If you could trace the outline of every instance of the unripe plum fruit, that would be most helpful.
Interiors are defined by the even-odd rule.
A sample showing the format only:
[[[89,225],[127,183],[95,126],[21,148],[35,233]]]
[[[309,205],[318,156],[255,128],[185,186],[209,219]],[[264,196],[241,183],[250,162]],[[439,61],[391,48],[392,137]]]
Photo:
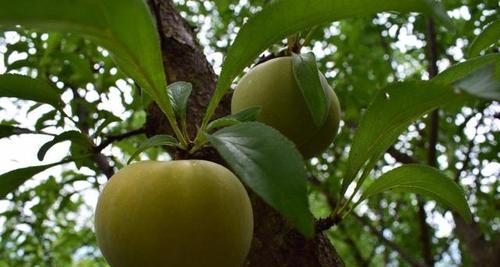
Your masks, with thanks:
[[[280,57],[258,65],[243,76],[239,82],[233,94],[231,108],[233,114],[253,106],[261,106],[261,112],[257,120],[266,124],[278,130],[295,144],[299,150],[306,159],[318,154],[325,150],[332,142],[338,131],[340,118],[340,106],[339,101],[334,91],[328,84],[324,76],[320,73],[320,80],[323,88],[331,102],[330,109],[325,123],[321,126],[316,126],[300,89],[294,77],[291,57]]]
[[[219,164],[201,160],[180,160],[167,162],[151,161],[143,161],[126,166],[112,177],[104,188],[98,200],[95,216],[95,228],[98,245],[109,264],[114,267],[241,267],[249,251],[253,230],[253,216],[250,200],[244,187],[233,173]]]

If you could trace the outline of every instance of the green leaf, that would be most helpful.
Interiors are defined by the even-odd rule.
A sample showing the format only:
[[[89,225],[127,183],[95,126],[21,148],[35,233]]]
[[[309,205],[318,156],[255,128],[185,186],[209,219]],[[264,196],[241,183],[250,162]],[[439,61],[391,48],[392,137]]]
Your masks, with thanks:
[[[48,81],[41,79],[36,79],[26,76],[14,74],[4,74],[0,76],[0,97],[12,97],[24,100],[30,100],[51,105],[57,109],[62,109],[62,102],[59,96],[58,90],[51,85]]]
[[[34,68],[35,66],[32,59],[21,59],[23,60],[18,60],[7,65],[6,66],[6,72],[8,72],[12,70],[20,70],[24,67],[30,68]]]
[[[352,17],[366,16],[386,11],[407,12],[423,12],[429,14],[433,14],[448,25],[452,25],[443,7],[435,1],[429,0],[319,0],[312,1],[296,0],[278,0],[266,5],[263,10],[252,17],[242,27],[227,53],[214,95],[205,115],[203,126],[208,122],[223,96],[229,90],[233,79],[262,52],[270,46],[292,34],[312,27],[321,24],[335,21]]]
[[[452,66],[435,77],[432,81],[438,83],[445,85],[452,85],[457,89],[468,93],[474,96],[489,99],[500,100],[500,91],[499,78],[495,76],[495,72],[500,68],[500,53],[495,53],[473,58]]]
[[[487,25],[483,32],[478,35],[472,43],[469,50],[469,57],[474,57],[479,55],[481,51],[496,43],[500,40],[500,19]]]
[[[490,64],[495,64],[500,62],[500,53],[496,53],[494,54],[490,54],[473,58],[454,65],[450,67],[444,71],[433,78],[433,81],[439,83],[446,85],[449,85],[462,79],[483,67]]]
[[[35,129],[36,131],[40,131],[45,128],[49,126],[46,122],[55,120],[55,116],[56,116],[57,112],[56,110],[52,110],[42,115],[35,123]]]
[[[312,237],[314,231],[312,217],[309,211],[306,186],[306,175],[302,158],[293,143],[280,134],[277,130],[256,122],[245,122],[222,129],[206,137],[241,179],[266,202],[282,214],[303,234],[308,237]]]
[[[44,144],[39,150],[37,154],[38,159],[41,161],[43,160],[46,154],[50,148],[59,143],[66,141],[71,141],[73,145],[78,145],[85,148],[90,148],[91,144],[89,140],[86,136],[81,133],[77,131],[66,131],[68,132],[64,132],[59,135],[55,136],[52,140]]]
[[[218,11],[222,14],[223,13],[227,10],[228,10],[229,6],[231,2],[231,0],[214,0],[214,1],[217,6]]]
[[[177,117],[183,122],[186,118],[186,110],[189,97],[192,91],[192,84],[188,82],[179,81],[171,84],[168,87],[168,92],[170,99],[172,103],[172,106]]]
[[[63,161],[55,163],[45,165],[35,166],[24,168],[17,169],[0,175],[0,199],[3,199],[9,193],[15,190],[26,181],[35,175],[43,171],[55,166],[69,162],[69,160],[63,160]]]
[[[95,137],[101,134],[104,129],[109,125],[112,123],[122,121],[122,119],[114,115],[113,113],[109,112],[102,112],[101,116],[103,117],[103,120],[100,121],[102,121],[96,129],[92,136]]]
[[[128,165],[136,157],[142,152],[152,147],[167,145],[168,146],[176,146],[179,144],[177,140],[173,137],[169,135],[156,135],[142,142],[137,149],[131,156],[127,163]]]
[[[305,54],[292,54],[292,62],[294,77],[301,91],[307,106],[313,119],[314,124],[317,126],[323,125],[328,115],[328,111],[330,107],[330,102],[327,96],[327,92],[325,92],[321,82],[319,72],[314,54],[312,52]]]
[[[472,95],[487,99],[490,99],[500,101],[500,80],[494,78],[494,71],[495,65],[491,64],[485,66],[478,70],[461,80],[455,82],[454,86],[459,89],[467,92]]]
[[[451,87],[427,81],[414,81],[410,82],[394,83],[383,89],[379,92],[364,114],[360,121],[352,142],[347,164],[348,168],[345,178],[342,185],[342,193],[344,193],[348,186],[356,177],[359,171],[364,167],[365,176],[374,166],[378,160],[403,131],[413,122],[427,113],[437,108],[448,104],[459,103],[465,98],[460,94],[456,93]]]
[[[413,164],[409,164],[394,169],[384,174],[372,183],[364,192],[359,202],[372,196],[390,190],[400,192],[407,192],[421,194],[429,197],[444,205],[453,209],[468,221],[471,221],[472,215],[462,189],[451,179],[436,169],[425,165]]]
[[[18,135],[22,134],[33,133],[31,130],[10,125],[0,124],[0,139],[14,135]]]
[[[157,101],[159,105],[167,114],[173,118],[173,111],[170,105],[166,91],[166,80],[164,72],[158,33],[148,7],[145,0],[60,0],[56,3],[52,0],[26,0],[20,1],[0,0],[0,25],[14,29],[18,25],[35,28],[42,31],[51,31],[68,32],[87,36],[109,50],[120,69],[134,80]]]
[[[257,106],[255,107],[251,107],[243,110],[235,114],[229,115],[225,117],[217,119],[209,123],[207,127],[207,132],[215,129],[233,125],[243,122],[257,121],[256,120],[261,111],[261,107]]]

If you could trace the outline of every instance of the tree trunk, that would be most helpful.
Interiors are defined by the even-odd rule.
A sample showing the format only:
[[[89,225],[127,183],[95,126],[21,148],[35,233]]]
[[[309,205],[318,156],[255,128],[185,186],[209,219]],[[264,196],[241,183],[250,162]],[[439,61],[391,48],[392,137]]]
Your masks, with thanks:
[[[188,115],[189,130],[191,137],[200,123],[215,86],[217,78],[213,70],[196,41],[192,30],[179,14],[171,0],[149,0],[150,7],[157,20],[167,78],[170,83],[176,81],[187,81],[193,83],[193,93],[189,100]],[[307,240],[295,230],[288,225],[284,218],[249,190],[254,212],[254,234],[252,247],[245,266],[250,267],[332,267],[345,265],[325,235],[319,233],[313,240]],[[148,110],[146,129],[148,135],[170,132],[166,119],[156,105],[152,105]],[[176,158],[201,158],[217,162],[223,163],[219,156],[212,150],[205,150],[196,155],[176,154]],[[219,117],[229,113],[229,94],[221,103],[214,116]]]
[[[491,240],[487,241],[478,226],[475,222],[468,223],[459,215],[453,212],[453,216],[456,226],[456,230],[462,242],[466,245],[466,249],[470,254],[471,259],[473,266],[492,267],[500,266],[500,240]]]

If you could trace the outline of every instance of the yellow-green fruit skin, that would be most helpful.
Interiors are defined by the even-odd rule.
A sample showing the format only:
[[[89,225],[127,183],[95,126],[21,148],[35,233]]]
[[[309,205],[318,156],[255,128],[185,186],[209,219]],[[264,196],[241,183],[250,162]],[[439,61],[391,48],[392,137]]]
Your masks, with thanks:
[[[105,186],[98,200],[95,216],[95,228],[98,245],[109,264],[113,267],[241,267],[249,251],[253,230],[253,217],[251,205],[246,190],[234,174],[223,166],[208,161],[198,160],[182,160],[165,162],[153,161],[142,161],[127,166],[115,174]]]
[[[328,84],[324,76],[320,73],[320,78],[324,91],[328,93],[331,103],[329,113],[325,123],[321,126],[315,125],[300,89],[294,78],[291,57],[281,57],[270,60],[255,67],[241,78],[233,94],[231,108],[233,114],[253,106],[261,106],[261,112],[257,120],[266,124],[278,130],[285,136],[295,143],[304,158],[309,158],[322,152],[331,144],[338,131],[340,118],[340,106],[339,101],[334,91]]]

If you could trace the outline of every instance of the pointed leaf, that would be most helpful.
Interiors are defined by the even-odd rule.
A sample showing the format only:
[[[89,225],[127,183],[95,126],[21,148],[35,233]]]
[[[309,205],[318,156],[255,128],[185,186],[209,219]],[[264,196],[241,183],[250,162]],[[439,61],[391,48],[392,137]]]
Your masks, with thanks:
[[[370,171],[381,156],[397,138],[410,124],[427,113],[437,108],[448,104],[459,103],[466,97],[457,93],[449,86],[438,84],[428,81],[415,81],[411,82],[394,83],[385,88],[378,93],[362,117],[353,139],[347,165],[348,169],[342,185],[342,193],[344,193],[348,186],[356,177],[359,171],[366,165],[365,169],[365,173]]]
[[[439,83],[446,85],[450,85],[468,76],[474,72],[487,65],[493,64],[497,64],[500,60],[500,53],[496,53],[494,54],[490,54],[473,58],[454,65],[450,67],[438,75],[433,78],[433,81]]]
[[[46,154],[50,148],[59,143],[66,141],[71,141],[73,145],[78,145],[85,148],[90,148],[91,144],[89,140],[86,136],[81,133],[77,131],[66,131],[68,132],[64,132],[59,135],[55,136],[52,140],[44,144],[39,150],[37,154],[38,159],[41,161],[43,160]]]
[[[247,185],[265,201],[282,214],[303,234],[307,237],[312,237],[314,231],[312,217],[308,207],[308,203],[306,187],[306,175],[302,158],[293,143],[280,134],[277,130],[256,122],[245,122],[222,129],[206,137],[240,178]]]
[[[420,194],[427,196],[448,207],[453,209],[470,222],[472,216],[463,191],[454,181],[436,169],[425,165],[413,164],[409,164],[394,169],[384,174],[372,183],[363,193],[361,201],[377,194],[387,191],[407,192]]]
[[[57,109],[62,109],[62,102],[60,98],[58,90],[51,85],[48,81],[41,79],[36,79],[26,76],[14,74],[4,74],[0,76],[0,97],[12,97],[24,100],[28,100],[51,105]]]
[[[12,70],[20,70],[25,67],[30,68],[34,68],[35,66],[32,59],[20,59],[22,60],[18,60],[7,65],[6,66],[6,72],[8,72]]]
[[[168,85],[168,93],[172,103],[172,106],[177,117],[183,122],[186,118],[186,110],[189,97],[192,91],[192,84],[188,82],[179,81],[181,82],[176,82]]]
[[[0,175],[0,199],[3,199],[9,193],[15,190],[26,181],[31,178],[35,175],[43,171],[55,166],[65,163],[70,162],[67,160],[59,162],[45,165],[35,166],[24,168],[14,170]]]
[[[312,27],[321,24],[335,21],[352,17],[366,16],[386,11],[407,12],[424,12],[428,14],[433,14],[448,25],[452,25],[443,7],[433,0],[319,0],[312,1],[295,0],[278,0],[266,5],[263,10],[252,17],[240,29],[236,38],[229,49],[219,78],[213,98],[208,108],[204,121],[208,122],[218,103],[229,89],[233,79],[262,52],[270,46],[292,34]]]
[[[150,148],[158,146],[176,146],[178,145],[178,141],[173,137],[169,135],[156,135],[142,142],[137,149],[131,156],[127,163],[128,165],[136,157],[142,152]]]
[[[243,110],[235,114],[229,115],[225,117],[217,119],[209,123],[207,127],[207,131],[210,131],[215,129],[233,125],[243,122],[245,122],[256,121],[257,117],[260,113],[261,111],[261,107],[255,106],[257,107],[251,107]]]
[[[452,66],[435,77],[434,77],[433,81],[445,85],[453,85],[456,89],[464,91],[474,96],[489,99],[500,100],[500,89],[499,87],[500,77],[495,76],[495,72],[498,72],[500,68],[500,53],[496,53],[477,57],[465,61]]]
[[[454,85],[454,87],[467,92],[472,95],[487,99],[490,99],[500,101],[500,80],[494,77],[494,71],[495,65],[489,64],[476,71],[463,79],[458,81]],[[500,67],[498,64],[497,68]]]
[[[305,54],[292,54],[292,62],[294,77],[301,91],[314,123],[317,127],[323,125],[328,115],[328,111],[330,107],[330,102],[327,96],[327,92],[324,91],[320,78],[319,72],[313,52]]]
[[[470,47],[469,53],[469,57],[474,57],[479,55],[481,51],[496,43],[498,43],[500,39],[500,19],[487,25],[485,29],[478,35],[472,43]]]
[[[31,130],[14,126],[10,125],[8,125],[0,124],[0,139],[14,135],[24,134],[29,133],[33,133]]]

